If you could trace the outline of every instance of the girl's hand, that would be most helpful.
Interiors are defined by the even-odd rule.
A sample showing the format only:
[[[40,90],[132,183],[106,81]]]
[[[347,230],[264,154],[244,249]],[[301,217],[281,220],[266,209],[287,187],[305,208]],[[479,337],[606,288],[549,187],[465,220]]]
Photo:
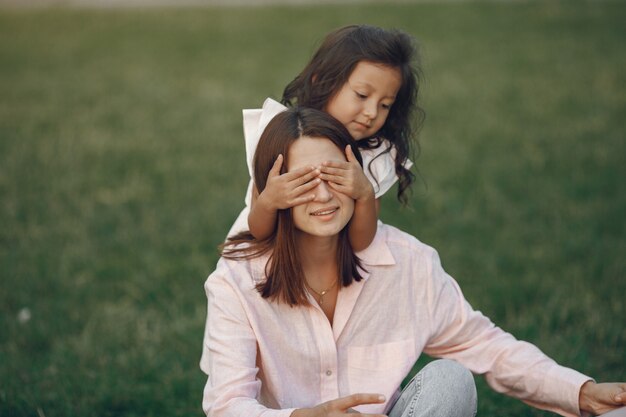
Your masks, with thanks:
[[[364,416],[371,417],[386,417],[381,414],[364,414],[356,412],[350,408],[366,404],[376,404],[385,402],[385,396],[378,394],[355,394],[323,403],[313,408],[295,410],[290,417],[355,417]]]
[[[312,201],[316,196],[313,194],[306,194],[318,185],[321,180],[318,177],[320,173],[319,169],[313,166],[303,167],[281,175],[280,171],[283,161],[283,156],[279,155],[269,173],[265,189],[258,196],[257,203],[259,202],[269,209],[274,210],[290,208],[302,204]]]
[[[347,162],[328,161],[322,164],[320,178],[329,183],[331,187],[337,191],[349,196],[355,200],[362,201],[374,198],[374,190],[372,185],[365,175],[361,166],[354,155],[350,146],[348,145],[345,150]]]
[[[579,395],[579,406],[581,410],[590,412],[595,415],[601,414],[626,405],[626,383],[596,383],[592,381],[587,381],[581,388]]]

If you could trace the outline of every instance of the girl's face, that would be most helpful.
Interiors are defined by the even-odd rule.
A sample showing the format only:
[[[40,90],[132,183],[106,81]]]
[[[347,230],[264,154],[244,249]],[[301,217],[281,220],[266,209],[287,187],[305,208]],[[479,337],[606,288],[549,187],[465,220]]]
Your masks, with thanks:
[[[396,68],[367,61],[360,61],[355,67],[347,81],[341,88],[329,101],[324,110],[343,124],[356,141],[374,136],[383,127],[402,82],[401,72]]]
[[[336,236],[346,225],[351,218],[354,210],[354,199],[333,189],[323,180],[319,185],[310,191],[316,195],[313,201],[293,207],[292,212],[293,219],[296,229],[309,235],[321,237]],[[338,161],[345,162],[346,158],[343,152],[330,140],[323,138],[314,138],[303,136],[295,141],[290,147],[288,153],[288,171],[307,166],[318,166],[327,161]]]

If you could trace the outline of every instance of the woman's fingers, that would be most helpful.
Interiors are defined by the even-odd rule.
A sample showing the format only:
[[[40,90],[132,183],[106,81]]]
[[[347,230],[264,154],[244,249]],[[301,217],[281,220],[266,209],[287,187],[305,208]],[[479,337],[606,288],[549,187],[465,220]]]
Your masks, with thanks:
[[[618,403],[623,404],[621,405],[626,405],[626,383],[619,383],[618,386],[621,390],[621,392],[619,392],[615,395],[614,400]]]
[[[361,393],[357,393],[359,394],[354,394],[331,401],[331,406],[344,411],[349,409],[360,405],[371,404],[377,404],[385,402],[385,398],[382,394]]]
[[[623,396],[626,390],[626,383],[596,383],[593,381],[587,381],[581,388],[579,396],[580,409],[596,414],[601,414],[626,405],[626,397]]]

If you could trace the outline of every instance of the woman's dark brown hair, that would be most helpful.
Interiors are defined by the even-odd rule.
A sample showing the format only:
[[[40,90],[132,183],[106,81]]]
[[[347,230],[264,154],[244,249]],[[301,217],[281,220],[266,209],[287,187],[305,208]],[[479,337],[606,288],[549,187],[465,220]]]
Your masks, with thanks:
[[[421,75],[417,54],[417,49],[411,36],[404,32],[365,25],[353,25],[340,28],[328,34],[306,67],[284,90],[282,100],[283,104],[290,106],[295,104],[324,110],[329,102],[348,80],[353,70],[359,62],[366,61],[398,69],[402,77],[402,83],[388,116],[381,130],[371,139],[357,141],[360,148],[374,148],[380,146],[383,138],[388,140],[396,147],[395,170],[399,178],[398,199],[403,203],[407,202],[407,192],[414,179],[414,175],[403,166],[407,158],[414,157],[412,148],[413,138],[423,123],[424,111],[418,104],[418,93]],[[416,150],[420,149],[415,139]]]
[[[295,227],[290,209],[278,210],[276,227],[271,236],[263,240],[257,240],[249,233],[239,234],[228,240],[222,248],[222,257],[230,259],[250,259],[269,253],[269,257],[265,270],[266,279],[257,285],[257,289],[263,297],[272,300],[283,301],[292,306],[310,304],[306,295],[305,279],[300,260],[302,255],[298,250]],[[262,134],[254,156],[254,181],[260,193],[265,187],[268,175],[278,155],[282,154],[284,158],[280,174],[287,172],[290,145],[303,136],[328,139],[344,152],[346,145],[350,145],[358,161],[362,164],[361,155],[349,133],[343,125],[331,116],[319,110],[297,107],[275,115]],[[337,257],[338,272],[342,286],[348,286],[355,280],[359,282],[362,278],[359,272],[360,262],[350,246],[348,235],[348,225],[339,234]]]

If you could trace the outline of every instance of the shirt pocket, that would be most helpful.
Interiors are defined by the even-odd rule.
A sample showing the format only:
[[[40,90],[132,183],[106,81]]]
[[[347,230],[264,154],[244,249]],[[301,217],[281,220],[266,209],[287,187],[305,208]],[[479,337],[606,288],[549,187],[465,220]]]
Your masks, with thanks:
[[[354,346],[348,347],[348,367],[351,368],[366,370],[383,371],[405,366],[408,363],[412,364],[415,360],[414,350],[415,351],[413,338],[400,341],[374,345],[368,346]]]
[[[391,398],[398,389],[401,383],[408,373],[416,360],[414,339],[409,339],[400,341],[368,346],[352,346],[347,349],[347,371],[350,388],[350,394],[357,393],[379,393],[385,395],[387,399]],[[356,410],[366,413],[380,413],[386,404],[357,407]]]

